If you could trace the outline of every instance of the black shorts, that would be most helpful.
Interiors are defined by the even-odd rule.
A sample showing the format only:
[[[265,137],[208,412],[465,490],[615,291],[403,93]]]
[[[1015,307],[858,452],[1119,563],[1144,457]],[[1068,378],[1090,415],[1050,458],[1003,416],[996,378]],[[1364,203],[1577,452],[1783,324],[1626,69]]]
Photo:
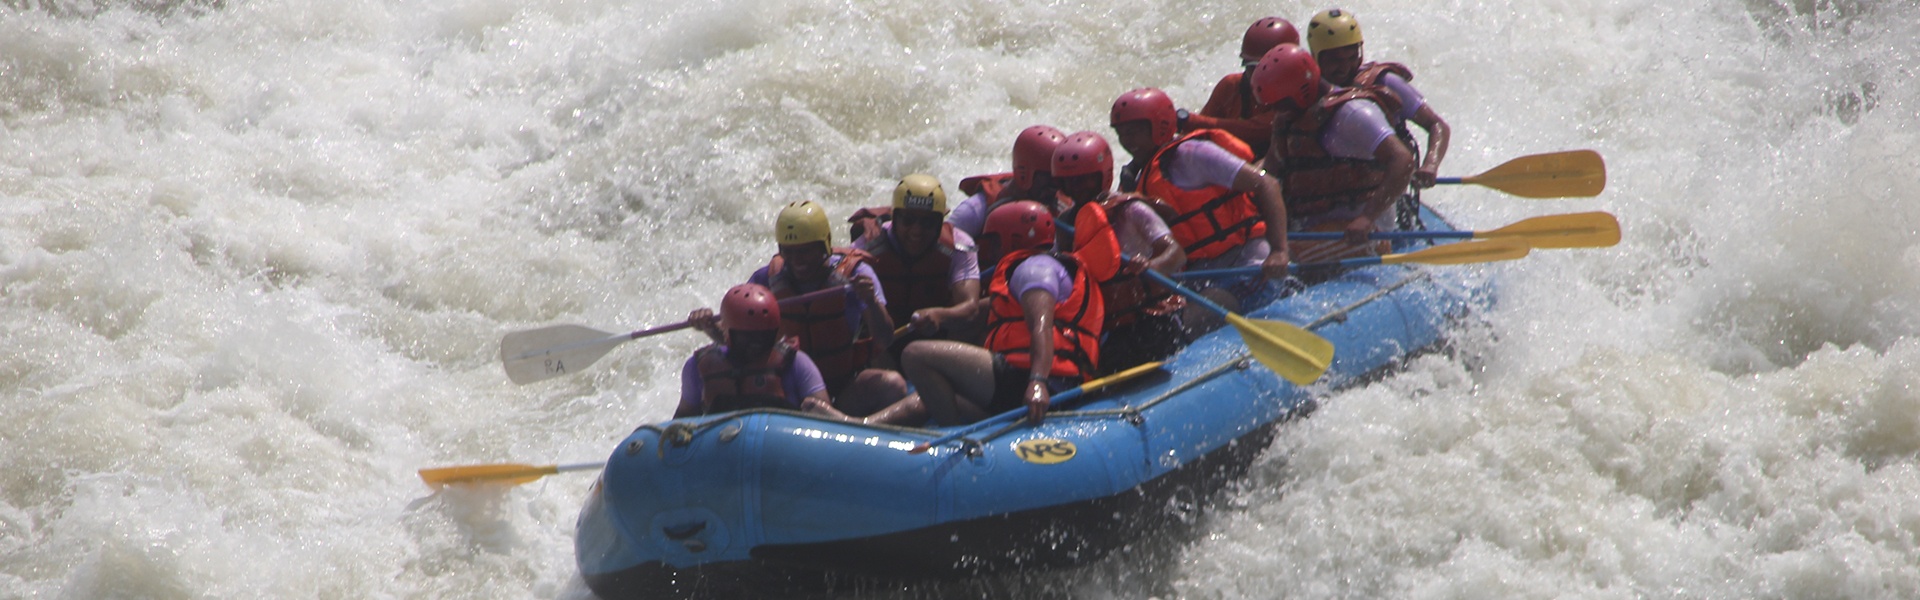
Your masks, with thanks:
[[[1030,376],[1030,370],[1012,366],[1005,359],[1003,354],[994,353],[992,366],[994,382],[993,396],[985,410],[990,417],[1013,409],[1025,407],[1025,395]],[[1052,377],[1047,380],[1050,393],[1056,394],[1079,386],[1083,380],[1079,378]]]

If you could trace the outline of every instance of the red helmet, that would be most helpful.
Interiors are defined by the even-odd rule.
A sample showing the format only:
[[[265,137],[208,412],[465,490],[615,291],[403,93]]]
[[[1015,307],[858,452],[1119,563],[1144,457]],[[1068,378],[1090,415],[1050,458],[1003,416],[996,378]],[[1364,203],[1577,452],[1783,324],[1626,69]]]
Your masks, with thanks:
[[[734,286],[726,292],[721,303],[720,314],[721,326],[728,331],[763,331],[779,329],[781,319],[778,301],[775,296],[767,287],[758,284],[746,283]]]
[[[1071,135],[1053,152],[1051,174],[1056,180],[1093,173],[1102,173],[1101,190],[1111,189],[1114,177],[1114,168],[1112,152],[1107,142],[1100,134],[1089,131],[1082,131]]]
[[[1295,26],[1282,17],[1267,17],[1255,22],[1244,34],[1240,55],[1243,66],[1254,66],[1271,49],[1282,44],[1300,44],[1300,36]]]
[[[1051,245],[1055,234],[1054,216],[1044,205],[1029,199],[1004,204],[993,209],[986,219],[982,231],[982,237],[993,237],[999,240],[1001,248],[1005,253]]]
[[[1176,107],[1172,99],[1163,90],[1148,87],[1136,89],[1122,94],[1111,104],[1110,125],[1117,127],[1126,122],[1144,120],[1150,122],[1152,142],[1155,147],[1163,146],[1172,141],[1177,135]]]
[[[1053,152],[1065,139],[1065,135],[1056,128],[1045,125],[1033,125],[1020,132],[1014,144],[1012,153],[1013,179],[1014,186],[1021,189],[1031,189],[1033,174],[1037,172],[1046,172],[1050,171]]]
[[[1252,87],[1255,98],[1261,105],[1272,105],[1286,99],[1293,99],[1300,108],[1308,107],[1318,98],[1321,76],[1319,66],[1311,53],[1295,44],[1283,44],[1272,49],[1261,58],[1252,75]]]

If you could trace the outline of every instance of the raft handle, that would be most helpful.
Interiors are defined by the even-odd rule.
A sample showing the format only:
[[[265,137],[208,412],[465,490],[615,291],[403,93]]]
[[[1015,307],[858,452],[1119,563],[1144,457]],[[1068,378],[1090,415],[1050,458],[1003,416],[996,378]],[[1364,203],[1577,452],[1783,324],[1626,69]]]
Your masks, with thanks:
[[[970,438],[962,438],[962,451],[970,458],[977,459],[982,457],[984,453],[984,446],[982,442],[978,440]]]
[[[686,423],[674,423],[665,428],[661,433],[662,442],[657,453],[664,458],[669,446],[679,448],[689,446],[694,439],[695,427]]]

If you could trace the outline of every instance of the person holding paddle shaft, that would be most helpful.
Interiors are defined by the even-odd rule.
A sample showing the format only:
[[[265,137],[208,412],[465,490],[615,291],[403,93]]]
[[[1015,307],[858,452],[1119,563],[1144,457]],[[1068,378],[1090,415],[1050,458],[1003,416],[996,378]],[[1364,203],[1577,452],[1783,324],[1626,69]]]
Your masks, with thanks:
[[[1403,64],[1386,62],[1363,62],[1363,40],[1360,26],[1350,11],[1334,8],[1315,15],[1309,23],[1308,43],[1324,78],[1334,85],[1349,87],[1380,86],[1400,103],[1400,110],[1387,114],[1397,134],[1415,155],[1418,166],[1413,174],[1409,193],[1401,198],[1399,206],[1399,224],[1402,229],[1420,229],[1418,218],[1419,190],[1435,185],[1440,165],[1447,151],[1451,129],[1410,82],[1414,75]],[[1407,125],[1409,120],[1427,132],[1426,156],[1420,157],[1420,148]]]
[[[759,408],[805,409],[816,412],[830,404],[827,389],[821,374],[807,354],[790,345],[780,337],[781,309],[773,293],[764,286],[749,283],[733,286],[723,297],[717,325],[721,340],[695,351],[682,368],[681,396],[673,418]],[[714,324],[712,309],[701,308],[689,315],[689,322]]]
[[[755,271],[748,282],[767,286],[781,300],[829,287],[847,286],[847,292],[786,306],[782,313],[781,331],[811,356],[820,370],[833,399],[832,407],[852,415],[865,415],[909,395],[903,378],[895,371],[867,368],[874,357],[871,349],[876,342],[883,347],[892,342],[894,327],[886,309],[886,298],[863,250],[831,247],[831,231],[824,209],[810,200],[791,203],[779,213],[774,231],[779,250],[768,265]],[[890,363],[892,358],[881,352],[880,357]]]
[[[1253,88],[1257,100],[1278,110],[1264,167],[1282,186],[1290,231],[1343,231],[1344,241],[1295,243],[1294,258],[1304,264],[1384,254],[1391,248],[1387,242],[1369,243],[1372,232],[1393,230],[1395,202],[1408,187],[1414,167],[1412,151],[1395,133],[1385,114],[1398,110],[1397,100],[1377,86],[1338,88],[1322,80],[1318,65],[1307,49],[1285,43],[1269,51],[1255,68]]]
[[[1184,115],[1179,124],[1182,132],[1204,129],[1218,129],[1227,131],[1247,146],[1255,157],[1264,157],[1269,140],[1274,113],[1270,108],[1255,102],[1251,90],[1251,73],[1261,57],[1271,48],[1284,43],[1299,44],[1299,34],[1293,24],[1281,17],[1271,16],[1258,20],[1245,31],[1239,55],[1243,71],[1228,74],[1217,83],[1203,108],[1196,114]],[[1132,189],[1123,181],[1123,189]]]
[[[1360,26],[1350,11],[1334,8],[1317,14],[1309,23],[1308,43],[1324,79],[1334,85],[1348,87],[1381,86],[1399,102],[1401,110],[1387,115],[1400,136],[1418,155],[1419,149],[1406,125],[1410,121],[1428,133],[1426,153],[1412,177],[1413,188],[1426,188],[1434,186],[1450,140],[1450,128],[1412,84],[1413,73],[1400,63],[1363,61],[1363,39]]]
[[[954,227],[976,239],[980,238],[987,215],[997,206],[1019,200],[1034,200],[1050,207],[1055,207],[1055,188],[1049,173],[1052,152],[1067,137],[1056,128],[1045,125],[1033,125],[1018,133],[1012,149],[1012,172],[973,176],[960,181],[958,189],[969,196],[953,208],[947,219]]]
[[[918,391],[928,413],[943,426],[972,423],[1025,405],[1031,421],[1039,422],[1050,405],[1050,395],[1079,385],[1098,365],[1098,343],[1104,319],[1102,297],[1089,272],[1073,252],[1051,252],[1055,229],[1051,212],[1037,202],[1021,201],[1002,206],[989,215],[981,240],[983,259],[999,258],[988,285],[989,327],[984,347],[947,340],[925,340],[909,344],[902,358],[904,373]]]
[[[1114,161],[1107,141],[1095,132],[1078,132],[1056,149],[1052,163],[1053,178],[1073,207],[1059,217],[1074,224],[1070,248],[1088,262],[1114,262],[1118,264],[1089,264],[1102,293],[1106,316],[1100,374],[1113,373],[1169,356],[1189,340],[1179,319],[1184,300],[1164,288],[1143,283],[1140,273],[1149,269],[1169,275],[1185,268],[1186,256],[1167,225],[1145,200],[1137,195],[1113,193]]]
[[[952,313],[955,306],[967,306],[980,297],[980,269],[972,236],[943,221],[947,213],[947,197],[938,179],[928,174],[911,174],[902,179],[893,189],[891,206],[887,210],[865,209],[855,214],[889,215],[891,220],[866,227],[873,233],[855,240],[855,244],[871,255],[868,264],[876,273],[887,300],[887,310],[892,321],[899,324],[909,323],[917,312]],[[931,329],[916,329],[917,337],[937,336],[951,339],[968,339],[972,332],[952,330],[943,332],[944,321],[935,320]],[[902,337],[892,345],[895,356],[906,340]],[[954,328],[962,329],[957,321]]]
[[[1289,217],[1278,186],[1249,162],[1255,158],[1247,146],[1222,129],[1201,129],[1181,135],[1176,130],[1177,113],[1171,98],[1158,88],[1141,88],[1122,94],[1112,105],[1110,119],[1121,145],[1131,154],[1140,174],[1139,193],[1160,203],[1169,215],[1166,220],[1176,241],[1182,245],[1190,268],[1203,269],[1260,266],[1269,279],[1282,280],[1288,276],[1289,246],[1285,234]],[[1257,294],[1265,280],[1243,280],[1238,290],[1201,290],[1211,299],[1232,311],[1239,311],[1239,298]],[[1222,324],[1211,312],[1192,306],[1184,315],[1190,330],[1208,331]]]

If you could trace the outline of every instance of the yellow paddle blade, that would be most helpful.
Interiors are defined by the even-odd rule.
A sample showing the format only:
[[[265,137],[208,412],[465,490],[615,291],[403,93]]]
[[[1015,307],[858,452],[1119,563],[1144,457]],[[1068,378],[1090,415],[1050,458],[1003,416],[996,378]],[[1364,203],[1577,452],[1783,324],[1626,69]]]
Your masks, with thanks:
[[[1478,175],[1462,178],[1461,182],[1481,185],[1500,190],[1513,195],[1530,198],[1596,197],[1605,187],[1605,172],[1604,159],[1596,152],[1589,149],[1526,156],[1514,159]]]
[[[1514,239],[1481,240],[1439,245],[1413,252],[1380,256],[1380,263],[1385,264],[1416,263],[1442,265],[1464,264],[1512,260],[1524,257],[1530,252],[1530,246],[1525,242]]]
[[[1317,335],[1297,326],[1279,321],[1249,319],[1236,313],[1227,313],[1226,318],[1240,333],[1243,341],[1255,358],[1270,369],[1296,385],[1308,385],[1320,378],[1330,366],[1335,349],[1332,343]]]
[[[1622,237],[1617,219],[1609,213],[1596,211],[1583,213],[1544,216],[1526,219],[1498,229],[1476,233],[1474,237],[1478,239],[1516,238],[1535,249],[1593,247],[1609,247],[1617,244]]]
[[[463,484],[484,483],[511,486],[518,485],[537,480],[545,476],[559,472],[558,465],[494,464],[419,469],[420,478],[429,486],[437,489],[449,484]]]

